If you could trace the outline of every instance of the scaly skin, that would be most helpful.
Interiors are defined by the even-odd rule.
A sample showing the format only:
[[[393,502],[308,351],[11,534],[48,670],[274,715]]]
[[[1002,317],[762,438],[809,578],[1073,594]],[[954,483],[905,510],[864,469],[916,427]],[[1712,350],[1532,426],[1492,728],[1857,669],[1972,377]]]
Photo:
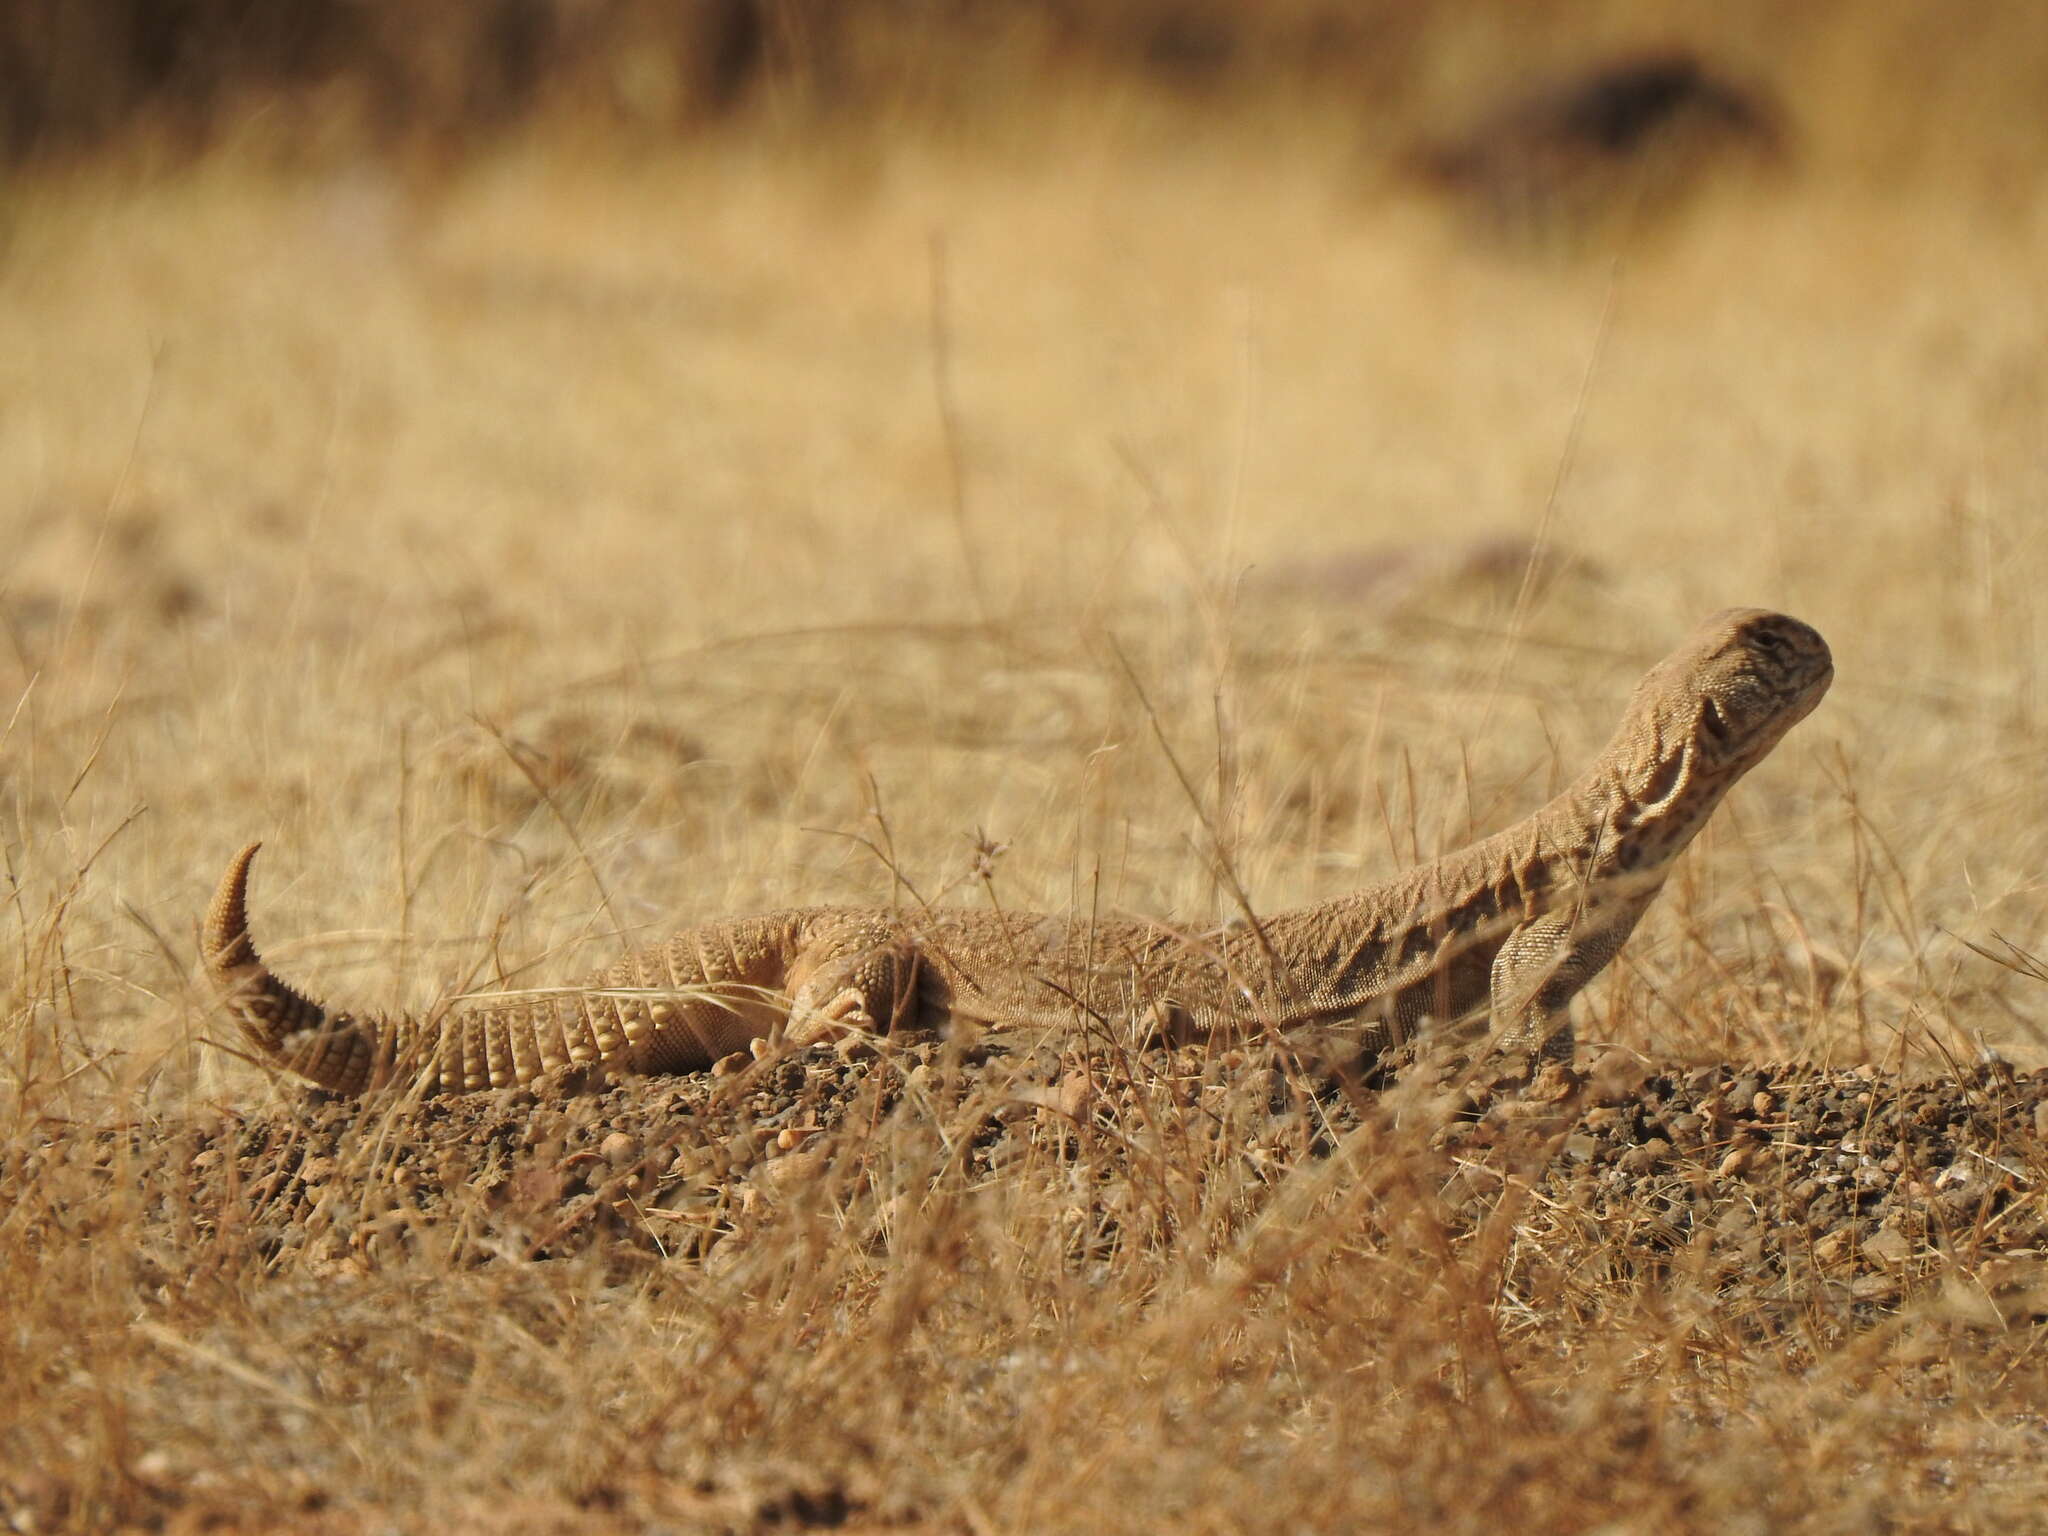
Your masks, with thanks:
[[[1137,1019],[1177,1040],[1323,1026],[1354,1026],[1371,1049],[1488,1014],[1497,1049],[1568,1060],[1573,1048],[1569,1002],[1612,959],[1725,792],[1819,702],[1834,676],[1826,642],[1806,624],[1762,609],[1733,609],[1710,618],[1638,685],[1614,738],[1582,776],[1519,824],[1390,881],[1326,902],[1194,935],[1158,923],[974,911],[802,908],[706,923],[630,955],[573,989],[448,1003],[419,1018],[334,1011],[301,995],[267,969],[249,937],[245,895],[255,844],[232,860],[202,927],[205,966],[246,1035],[267,1058],[327,1089],[348,1095],[396,1082],[445,1093],[518,1085],[576,1068],[592,1078],[698,1069],[759,1039],[965,1019],[998,1028]]]

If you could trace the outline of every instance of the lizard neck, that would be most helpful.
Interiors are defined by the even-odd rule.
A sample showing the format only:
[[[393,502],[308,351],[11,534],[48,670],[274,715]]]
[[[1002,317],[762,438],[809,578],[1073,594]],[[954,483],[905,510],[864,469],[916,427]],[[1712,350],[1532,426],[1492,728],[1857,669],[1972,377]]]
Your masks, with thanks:
[[[1689,730],[1669,728],[1654,716],[1632,715],[1585,772],[1532,818],[1537,839],[1572,854],[1578,867],[1596,877],[1658,868],[1674,858],[1705,825],[1735,776],[1705,767]]]

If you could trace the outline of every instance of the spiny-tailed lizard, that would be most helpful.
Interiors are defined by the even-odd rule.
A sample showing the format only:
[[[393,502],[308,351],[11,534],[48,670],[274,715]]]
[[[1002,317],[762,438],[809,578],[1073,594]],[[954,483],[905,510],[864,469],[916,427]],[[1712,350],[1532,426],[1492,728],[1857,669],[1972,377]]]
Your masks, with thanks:
[[[1367,1050],[1489,1014],[1494,1048],[1568,1061],[1574,1045],[1567,1005],[1614,956],[1725,792],[1818,703],[1834,676],[1828,647],[1814,628],[1780,613],[1740,608],[1712,616],[1640,682],[1607,749],[1557,797],[1514,826],[1383,883],[1325,902],[1192,935],[1157,922],[950,909],[800,908],[704,923],[628,956],[576,988],[446,1002],[424,1015],[384,1017],[333,1010],[304,996],[270,972],[249,937],[245,896],[255,843],[233,858],[202,927],[203,960],[232,1014],[265,1057],[324,1088],[348,1095],[396,1082],[443,1094],[517,1085],[580,1068],[587,1079],[700,1069],[759,1040],[967,1020],[996,1027],[1136,1019],[1173,1041],[1321,1026],[1356,1026]]]

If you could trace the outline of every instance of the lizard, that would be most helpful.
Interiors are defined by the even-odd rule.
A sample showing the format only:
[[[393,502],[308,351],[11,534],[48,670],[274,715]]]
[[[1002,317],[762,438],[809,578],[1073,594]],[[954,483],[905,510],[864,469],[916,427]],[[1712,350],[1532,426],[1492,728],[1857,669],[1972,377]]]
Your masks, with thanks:
[[[801,907],[704,923],[631,953],[574,988],[450,999],[424,1013],[384,1016],[327,1007],[276,977],[251,941],[246,897],[256,842],[233,857],[201,926],[203,965],[233,1018],[263,1058],[327,1090],[349,1096],[396,1083],[426,1093],[478,1092],[580,1073],[586,1079],[703,1069],[758,1042],[917,1026],[1045,1027],[1136,1019],[1175,1042],[1332,1026],[1357,1029],[1365,1053],[1381,1052],[1441,1028],[1487,1023],[1490,1050],[1569,1064],[1576,1044],[1568,1005],[1616,954],[1726,792],[1816,706],[1834,678],[1831,653],[1818,631],[1785,614],[1747,607],[1714,614],[1641,679],[1607,747],[1554,798],[1514,825],[1385,881],[1326,901],[1193,933],[1161,921],[947,908]]]

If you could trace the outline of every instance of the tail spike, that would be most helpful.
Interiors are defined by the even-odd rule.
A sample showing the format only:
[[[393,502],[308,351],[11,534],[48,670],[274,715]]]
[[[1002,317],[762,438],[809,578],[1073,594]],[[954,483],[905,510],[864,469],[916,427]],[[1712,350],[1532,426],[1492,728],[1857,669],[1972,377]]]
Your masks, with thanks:
[[[249,933],[247,890],[251,864],[262,844],[250,843],[231,860],[201,926],[201,951],[207,974],[248,1038],[268,1058],[333,1092],[356,1094],[373,1084],[379,1064],[389,1060],[391,1028],[343,1014],[332,1014],[276,977],[263,961]]]

